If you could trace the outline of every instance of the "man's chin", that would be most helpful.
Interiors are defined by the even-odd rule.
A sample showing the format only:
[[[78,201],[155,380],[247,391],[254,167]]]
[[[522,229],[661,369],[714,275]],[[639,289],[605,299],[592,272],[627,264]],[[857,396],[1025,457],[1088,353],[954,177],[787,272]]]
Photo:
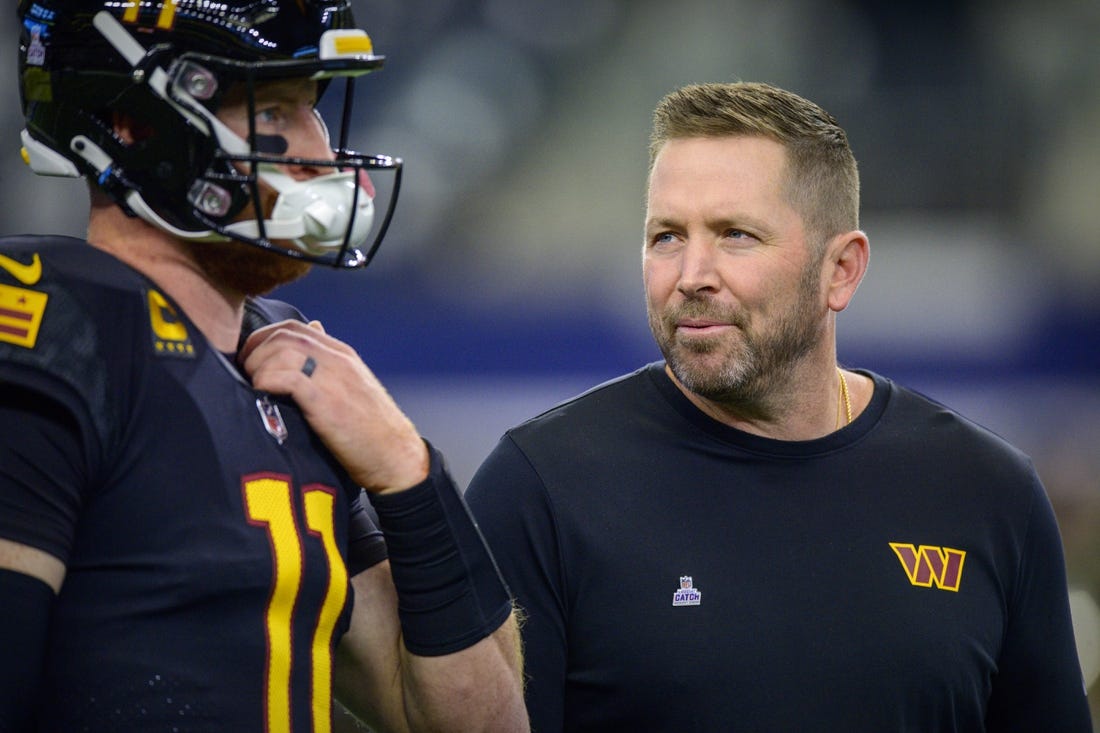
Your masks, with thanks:
[[[189,243],[189,247],[195,260],[211,280],[219,286],[226,287],[248,296],[264,295],[277,287],[299,279],[310,271],[312,263],[271,252],[248,244],[235,242]]]
[[[729,399],[733,395],[738,395],[744,387],[743,382],[745,376],[741,362],[730,354],[719,349],[703,350],[678,346],[665,355],[670,369],[682,386],[701,396],[717,400]]]

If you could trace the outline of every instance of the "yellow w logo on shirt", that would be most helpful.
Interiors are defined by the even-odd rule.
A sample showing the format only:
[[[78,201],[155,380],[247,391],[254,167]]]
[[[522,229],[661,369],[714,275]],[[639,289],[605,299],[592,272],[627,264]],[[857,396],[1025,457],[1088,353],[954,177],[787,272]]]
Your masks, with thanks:
[[[961,581],[961,576],[966,553],[956,549],[925,545],[915,546],[910,544],[891,542],[890,546],[898,557],[912,585],[924,587],[933,587],[958,592]]]

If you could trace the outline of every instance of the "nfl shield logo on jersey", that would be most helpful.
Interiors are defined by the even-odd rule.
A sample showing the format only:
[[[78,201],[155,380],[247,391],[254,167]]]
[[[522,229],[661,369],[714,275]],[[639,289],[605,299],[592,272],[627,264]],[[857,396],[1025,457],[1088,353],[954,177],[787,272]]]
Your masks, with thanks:
[[[287,429],[277,405],[265,394],[257,398],[256,405],[262,419],[265,428],[270,435],[281,445],[286,439],[288,435]]]

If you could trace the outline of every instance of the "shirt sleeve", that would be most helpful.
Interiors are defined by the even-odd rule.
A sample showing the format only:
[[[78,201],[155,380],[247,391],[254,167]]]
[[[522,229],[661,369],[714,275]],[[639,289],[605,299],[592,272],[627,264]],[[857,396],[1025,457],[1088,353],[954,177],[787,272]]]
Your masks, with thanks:
[[[1036,476],[1032,510],[1022,549],[1022,561],[1014,589],[1010,597],[1009,620],[993,686],[987,717],[987,731],[994,733],[1035,731],[1042,730],[1051,733],[1091,733],[1092,727],[1082,673],[1077,654],[1069,607],[1062,543],[1054,513],[1046,494]]]
[[[349,577],[352,577],[366,570],[387,558],[387,550],[383,534],[378,527],[378,521],[373,509],[361,489],[350,506],[348,545],[348,557],[347,561]]]
[[[551,504],[540,477],[513,441],[505,436],[474,475],[465,494],[467,502],[476,519],[520,610],[527,683],[525,693],[532,729],[546,733],[563,730],[564,712],[564,685],[566,670],[566,591],[558,533]]]
[[[42,550],[67,563],[82,500],[80,488],[85,483],[86,469],[84,444],[75,418],[58,403],[35,391],[20,388],[10,383],[0,383],[0,537]]]

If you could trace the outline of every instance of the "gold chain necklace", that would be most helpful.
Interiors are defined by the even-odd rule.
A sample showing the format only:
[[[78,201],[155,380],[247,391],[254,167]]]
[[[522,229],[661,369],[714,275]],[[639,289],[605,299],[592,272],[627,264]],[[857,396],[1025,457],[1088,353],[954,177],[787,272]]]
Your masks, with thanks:
[[[852,411],[848,387],[844,373],[838,366],[837,371],[840,382],[840,390],[838,395],[837,428],[838,430],[841,426],[842,407],[843,413],[846,417],[846,424],[852,423]]]

